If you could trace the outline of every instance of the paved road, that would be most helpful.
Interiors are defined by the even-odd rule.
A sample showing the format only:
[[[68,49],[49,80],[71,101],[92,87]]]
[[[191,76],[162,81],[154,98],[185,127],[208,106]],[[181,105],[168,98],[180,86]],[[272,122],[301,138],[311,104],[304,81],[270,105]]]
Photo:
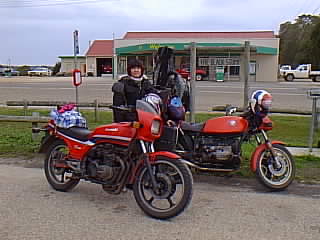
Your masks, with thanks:
[[[281,193],[270,193],[252,181],[234,178],[199,176],[195,178],[193,203],[182,215],[169,221],[163,221],[155,220],[145,216],[134,201],[133,194],[129,192],[116,196],[105,193],[100,186],[84,182],[80,183],[72,192],[66,193],[57,192],[51,189],[46,182],[42,169],[32,168],[24,168],[20,166],[6,165],[0,165],[0,239],[6,240],[21,239],[27,240],[80,239],[164,239],[168,240],[189,239],[197,240],[210,239],[224,239],[281,240],[285,239],[296,240],[320,240],[320,186],[292,185],[289,190]]]
[[[25,99],[30,100],[54,100],[75,101],[75,90],[72,84],[71,78],[57,78],[53,77],[49,78],[40,78],[20,77],[10,78],[0,77],[0,104],[4,104],[9,100],[21,100]],[[311,110],[311,100],[307,98],[306,93],[309,88],[320,88],[320,83],[314,83],[310,80],[297,80],[293,82],[259,83],[249,83],[250,88],[250,92],[259,89],[265,89],[271,92],[274,98],[273,107],[279,109],[288,109]],[[199,111],[206,111],[212,108],[212,106],[224,106],[227,104],[231,104],[235,106],[242,106],[243,102],[243,88],[242,83],[236,82],[219,82],[203,81],[196,83],[197,88],[196,109]],[[79,102],[92,102],[96,99],[102,102],[111,102],[112,95],[111,88],[113,81],[110,77],[96,78],[93,77],[89,78],[84,78],[83,83],[79,88]]]

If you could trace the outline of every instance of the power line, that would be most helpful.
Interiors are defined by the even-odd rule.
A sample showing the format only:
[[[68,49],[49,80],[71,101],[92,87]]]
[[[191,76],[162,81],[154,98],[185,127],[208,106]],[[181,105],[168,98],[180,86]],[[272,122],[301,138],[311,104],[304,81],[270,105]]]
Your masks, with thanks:
[[[7,1],[8,2],[1,2],[0,4],[0,8],[21,8],[40,7],[61,6],[70,5],[87,4],[103,2],[108,2],[119,1],[121,0],[70,0],[68,1],[64,0],[59,1],[51,2],[47,0],[44,0],[43,3],[35,4],[34,1],[23,1],[15,4],[11,2]]]
[[[320,5],[311,13],[313,14],[317,13],[315,12],[318,11],[320,9]]]

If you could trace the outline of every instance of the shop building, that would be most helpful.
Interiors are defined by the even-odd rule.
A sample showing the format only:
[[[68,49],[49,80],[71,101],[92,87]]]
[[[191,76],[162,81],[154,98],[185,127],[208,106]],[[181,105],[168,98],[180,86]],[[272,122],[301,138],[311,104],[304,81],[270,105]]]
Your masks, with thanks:
[[[206,74],[203,79],[216,81],[217,71],[225,81],[242,81],[244,78],[244,67],[246,63],[244,54],[244,47],[245,41],[249,41],[250,45],[250,62],[249,66],[250,76],[250,81],[277,81],[277,77],[279,46],[279,38],[275,36],[274,31],[253,31],[251,32],[127,32],[122,39],[108,40],[96,40],[92,42],[86,54],[86,71],[87,75],[102,76],[105,74],[111,74],[115,77],[126,73],[127,64],[132,58],[136,58],[140,60],[144,63],[147,75],[152,75],[153,67],[153,58],[160,46],[167,46],[173,48],[175,55],[175,69],[181,69],[183,68],[188,69],[190,62],[190,48],[191,42],[195,42],[197,47],[197,69],[205,70]]]

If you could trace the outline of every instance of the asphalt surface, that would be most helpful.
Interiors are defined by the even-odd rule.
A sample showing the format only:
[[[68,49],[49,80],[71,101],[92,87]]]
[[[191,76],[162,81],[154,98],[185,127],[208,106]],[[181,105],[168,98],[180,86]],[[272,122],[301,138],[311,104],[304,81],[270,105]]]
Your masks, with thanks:
[[[71,77],[14,77],[10,78],[0,77],[0,104],[5,104],[7,100],[21,101],[24,99],[31,101],[68,101],[75,102],[75,87],[73,86]],[[292,82],[249,82],[250,93],[258,89],[264,89],[270,92],[274,97],[273,106],[276,109],[284,109],[306,111],[311,111],[312,102],[307,96],[307,90],[314,88],[320,88],[320,83],[314,82],[308,79],[296,80]],[[196,83],[196,111],[206,111],[211,110],[213,106],[224,106],[228,104],[239,107],[243,106],[243,83],[237,82],[223,82],[201,81]],[[103,77],[99,78],[91,77],[83,78],[83,84],[79,86],[79,102],[92,102],[96,99],[100,102],[104,102],[111,103],[112,97],[111,87],[114,82],[110,77]]]
[[[135,201],[131,191],[116,196],[110,195],[103,191],[99,185],[82,182],[72,191],[68,193],[56,192],[48,186],[42,169],[36,168],[26,168],[19,166],[1,164],[0,169],[0,239],[6,240],[21,239],[29,240],[52,239],[140,239],[224,239],[281,240],[285,239],[298,240],[320,239],[320,186],[292,184],[287,191],[276,193],[269,192],[254,180],[199,175],[195,175],[193,200],[190,207],[178,217],[168,221],[161,221],[149,218],[140,210]]]

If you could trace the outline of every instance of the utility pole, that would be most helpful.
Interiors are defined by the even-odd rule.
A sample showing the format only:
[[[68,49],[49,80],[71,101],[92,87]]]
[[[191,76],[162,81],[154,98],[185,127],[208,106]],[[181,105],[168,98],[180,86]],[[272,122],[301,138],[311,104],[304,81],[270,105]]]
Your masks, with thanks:
[[[117,64],[118,62],[116,53],[115,44],[115,34],[114,32],[112,33],[113,39],[113,51],[112,66],[112,76],[113,80],[117,79],[117,75],[118,69],[117,70],[118,65]]]
[[[191,42],[190,55],[190,72],[191,76],[190,83],[190,109],[189,122],[194,123],[195,123],[195,104],[196,88],[195,84],[196,76],[196,44],[195,42]]]
[[[243,95],[244,99],[243,105],[243,109],[246,109],[248,105],[248,101],[249,97],[248,96],[249,88],[248,84],[249,80],[249,73],[250,55],[250,43],[249,41],[245,41],[244,52],[244,91]]]

